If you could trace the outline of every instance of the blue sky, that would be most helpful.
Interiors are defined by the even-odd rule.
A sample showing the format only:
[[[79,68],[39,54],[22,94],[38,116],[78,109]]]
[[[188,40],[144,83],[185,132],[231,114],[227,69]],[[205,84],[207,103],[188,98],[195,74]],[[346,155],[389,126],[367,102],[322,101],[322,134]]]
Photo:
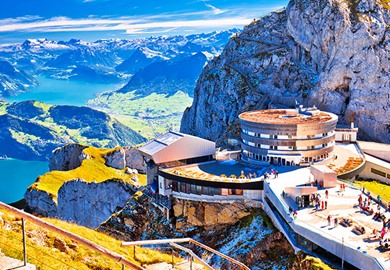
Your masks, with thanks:
[[[207,32],[232,28],[241,28],[252,20],[268,13],[286,6],[288,2],[287,0],[239,0],[235,1],[219,0],[137,0],[0,0],[0,43],[20,42],[27,38],[34,38],[43,37],[56,40],[66,40],[72,38],[79,38],[90,41],[105,38],[132,38],[140,36],[185,34]]]

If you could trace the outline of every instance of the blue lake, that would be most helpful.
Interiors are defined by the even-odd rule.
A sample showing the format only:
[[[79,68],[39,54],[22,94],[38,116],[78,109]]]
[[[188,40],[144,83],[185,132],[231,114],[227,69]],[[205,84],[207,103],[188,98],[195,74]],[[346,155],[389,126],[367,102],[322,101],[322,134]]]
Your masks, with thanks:
[[[25,161],[14,159],[7,160],[0,160],[0,201],[7,203],[11,203],[22,199],[26,190],[31,184],[35,182],[37,176],[41,175],[48,171],[48,162],[34,161]]]
[[[18,102],[28,100],[35,100],[54,105],[74,105],[81,106],[86,105],[87,101],[94,98],[97,93],[120,89],[121,84],[103,84],[91,83],[76,81],[59,80],[45,77],[43,75],[36,78],[40,85],[30,88],[29,92],[22,93],[17,96],[6,98],[7,101],[14,102]]]
[[[119,89],[121,85],[115,84],[99,84],[73,81],[57,80],[41,76],[37,78],[39,85],[30,89],[30,91],[14,97],[6,98],[10,102],[16,102],[28,100],[37,100],[48,104],[57,105],[72,105],[81,106],[86,105],[87,101],[94,98],[97,93],[106,91]],[[30,161],[25,161],[13,159],[11,160],[0,160],[0,201],[7,203],[11,203],[22,199],[27,188],[36,180],[37,176],[41,175],[48,171],[48,162]]]

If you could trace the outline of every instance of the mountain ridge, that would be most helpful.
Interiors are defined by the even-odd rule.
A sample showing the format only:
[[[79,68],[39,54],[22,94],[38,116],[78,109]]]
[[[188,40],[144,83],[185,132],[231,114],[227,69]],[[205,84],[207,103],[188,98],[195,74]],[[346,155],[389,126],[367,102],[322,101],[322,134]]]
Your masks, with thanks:
[[[339,116],[339,123],[346,124],[353,122],[359,127],[359,139],[390,143],[390,99],[389,95],[390,67],[389,27],[390,19],[390,10],[382,5],[382,1],[370,0],[329,2],[324,0],[314,2],[291,0],[286,10],[272,13],[246,26],[241,34],[232,37],[221,55],[208,62],[197,82],[192,106],[185,110],[181,124],[181,131],[216,141],[220,145],[226,145],[229,137],[239,138],[239,125],[237,117],[242,112],[250,110],[265,109],[270,105],[294,108],[296,101],[306,106],[316,105],[319,109],[332,112]]]
[[[57,79],[68,80],[79,80],[87,82],[111,83],[116,82],[126,83],[132,75],[157,61],[172,61],[179,60],[179,56],[189,56],[203,51],[210,59],[220,53],[228,39],[237,29],[232,29],[224,31],[191,35],[171,36],[161,36],[126,40],[116,39],[98,40],[94,42],[87,42],[77,39],[72,39],[68,41],[54,41],[43,38],[37,39],[29,39],[21,44],[6,44],[0,45],[0,59],[13,64],[15,68],[28,71],[32,76],[45,76]],[[27,90],[33,83],[25,83],[23,90]],[[19,93],[15,87],[11,89],[14,95]],[[142,88],[147,89],[150,85],[146,85]]]
[[[2,146],[0,150],[0,157],[15,158],[26,160],[47,160],[51,153],[54,149],[68,143],[81,142],[95,146],[106,147],[114,147],[118,145],[136,145],[146,141],[146,139],[136,132],[125,126],[105,113],[86,107],[81,107],[66,105],[50,105],[30,100],[17,103],[0,102],[0,142]]]

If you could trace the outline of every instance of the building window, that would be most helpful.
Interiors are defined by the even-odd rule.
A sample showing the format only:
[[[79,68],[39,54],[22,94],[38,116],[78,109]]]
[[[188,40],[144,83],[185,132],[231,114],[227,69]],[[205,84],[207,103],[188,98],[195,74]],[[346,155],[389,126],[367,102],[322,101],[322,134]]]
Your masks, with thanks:
[[[372,168],[371,167],[371,172],[375,174],[379,175],[383,177],[386,177],[386,173],[383,172],[379,170]]]

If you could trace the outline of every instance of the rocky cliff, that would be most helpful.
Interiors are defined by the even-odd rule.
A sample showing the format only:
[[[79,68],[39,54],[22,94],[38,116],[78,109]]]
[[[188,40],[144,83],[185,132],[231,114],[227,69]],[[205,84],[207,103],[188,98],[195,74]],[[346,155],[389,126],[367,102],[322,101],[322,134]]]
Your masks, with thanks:
[[[124,241],[130,241],[152,239],[190,237],[219,251],[243,262],[252,269],[278,269],[294,256],[293,249],[281,232],[276,231],[264,212],[247,206],[241,203],[224,204],[212,203],[205,203],[177,200],[173,201],[174,215],[170,223],[165,219],[163,213],[152,202],[148,195],[137,193],[128,203],[124,209],[114,215],[97,229]],[[212,265],[214,258],[205,254],[198,254]]]
[[[55,217],[80,224],[88,227],[95,228],[110,217],[114,213],[123,208],[136,191],[137,182],[142,176],[137,173],[145,170],[142,158],[136,149],[130,147],[109,149],[99,149],[76,144],[69,144],[61,148],[56,149],[51,157],[49,166],[50,172],[37,178],[36,182],[28,188],[24,196],[28,210],[43,216]]]
[[[315,105],[321,109],[332,112],[338,115],[341,123],[348,124],[353,121],[359,128],[358,136],[362,139],[390,143],[390,6],[386,1],[376,0],[320,0],[316,1],[292,0],[284,11],[272,13],[252,22],[244,28],[243,32],[232,37],[221,55],[208,63],[197,82],[192,106],[185,111],[181,124],[181,131],[217,141],[221,146],[229,136],[239,136],[238,115],[244,111],[267,108],[271,103],[278,106],[293,107],[296,100],[305,105]]]
[[[126,183],[120,180],[108,180],[101,183],[89,183],[81,179],[77,179],[65,182],[58,191],[58,200],[57,217],[64,220],[75,222],[86,227],[95,228],[108,219],[114,213],[125,206],[134,193],[134,188],[130,183]]]

